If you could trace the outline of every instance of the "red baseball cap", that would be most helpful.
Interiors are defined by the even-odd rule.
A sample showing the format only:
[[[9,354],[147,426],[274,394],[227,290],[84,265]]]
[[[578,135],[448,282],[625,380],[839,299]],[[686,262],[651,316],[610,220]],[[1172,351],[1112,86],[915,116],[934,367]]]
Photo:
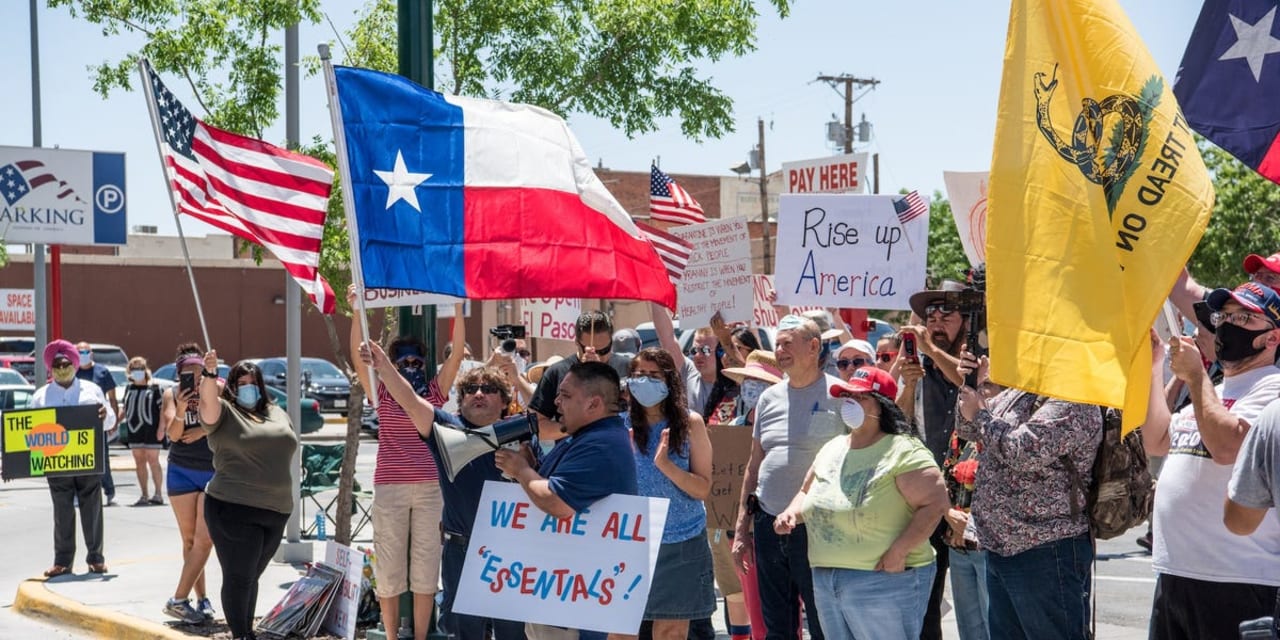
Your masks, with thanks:
[[[1273,272],[1280,273],[1280,253],[1276,253],[1267,258],[1264,258],[1256,254],[1250,254],[1244,259],[1243,266],[1246,273],[1251,275],[1264,267]]]
[[[839,398],[846,394],[877,392],[892,400],[896,398],[897,385],[893,377],[886,372],[874,366],[865,366],[856,370],[847,382],[841,382],[831,385],[829,392],[832,398]]]

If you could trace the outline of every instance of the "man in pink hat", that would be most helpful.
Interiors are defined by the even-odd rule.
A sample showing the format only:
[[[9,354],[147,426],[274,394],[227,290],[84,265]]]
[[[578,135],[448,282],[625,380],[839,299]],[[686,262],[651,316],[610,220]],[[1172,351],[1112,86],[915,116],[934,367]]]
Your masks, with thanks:
[[[102,485],[101,474],[92,475],[51,477],[47,479],[53,504],[55,557],[53,565],[43,574],[51,578],[70,573],[75,553],[76,541],[75,527],[76,515],[75,501],[79,500],[79,512],[87,550],[86,560],[91,573],[103,574],[107,572],[103,551]],[[116,419],[114,408],[108,408],[107,400],[97,385],[78,379],[76,375],[80,357],[75,346],[64,340],[55,340],[45,347],[43,354],[46,367],[51,373],[53,381],[37,390],[32,398],[31,407],[38,408],[83,405],[97,405],[103,425],[97,436],[102,439],[104,433],[114,427]]]

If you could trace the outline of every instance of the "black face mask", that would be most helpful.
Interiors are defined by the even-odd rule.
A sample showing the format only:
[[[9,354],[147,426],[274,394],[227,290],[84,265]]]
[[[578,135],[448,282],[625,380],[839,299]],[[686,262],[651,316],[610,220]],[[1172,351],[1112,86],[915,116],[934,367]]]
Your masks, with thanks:
[[[411,367],[402,367],[398,369],[400,373],[410,385],[416,393],[421,394],[426,390],[428,383],[424,369],[418,365]]]
[[[1218,326],[1215,335],[1215,352],[1219,361],[1230,362],[1240,362],[1255,356],[1263,351],[1266,347],[1253,347],[1254,340],[1274,329],[1270,328],[1258,330],[1250,330],[1228,323],[1224,323]]]

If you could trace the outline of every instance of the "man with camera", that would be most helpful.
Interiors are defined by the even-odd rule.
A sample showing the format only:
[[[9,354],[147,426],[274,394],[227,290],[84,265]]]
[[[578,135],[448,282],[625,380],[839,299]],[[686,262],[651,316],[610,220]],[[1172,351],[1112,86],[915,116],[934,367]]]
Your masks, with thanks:
[[[605,363],[588,361],[572,365],[557,385],[554,412],[559,414],[561,427],[569,436],[567,442],[558,445],[543,457],[535,469],[531,449],[524,444],[519,452],[502,449],[496,452],[496,465],[502,472],[518,481],[533,503],[541,510],[557,518],[569,518],[612,493],[638,495],[636,469],[629,432],[618,414],[621,379],[613,368]],[[579,632],[551,626],[529,623],[524,629],[531,640],[571,640],[579,637]],[[596,334],[611,340],[611,330]]]
[[[1156,640],[1236,637],[1239,622],[1271,614],[1280,581],[1280,526],[1272,519],[1262,521],[1250,536],[1235,535],[1223,522],[1223,506],[1234,465],[1246,439],[1265,406],[1280,398],[1280,370],[1274,364],[1280,341],[1280,294],[1254,280],[1231,290],[1218,288],[1205,296],[1209,314],[1199,314],[1214,333],[1215,355],[1225,374],[1222,383],[1214,386],[1203,365],[1201,352],[1192,339],[1175,335],[1168,344],[1170,366],[1175,376],[1187,385],[1192,404],[1171,415],[1160,385],[1164,348],[1158,341],[1153,346],[1153,377],[1147,417],[1141,432],[1148,455],[1166,455],[1155,497],[1152,558],[1157,579],[1150,624],[1150,637]]]
[[[612,368],[620,379],[627,375],[630,359],[611,352],[613,331],[612,323],[608,316],[596,310],[582,312],[575,324],[575,339],[577,353],[547,368],[538,384],[528,405],[529,409],[537,413],[540,420],[557,421],[558,411],[556,401],[558,389],[562,381],[572,367],[585,362],[602,362]]]
[[[485,481],[503,481],[502,475],[495,465],[494,453],[488,453],[472,460],[456,471],[453,479],[441,473],[439,484],[444,503],[440,526],[442,542],[441,566],[444,597],[440,614],[440,628],[458,638],[484,638],[486,627],[492,627],[494,640],[524,639],[523,623],[453,613],[452,608]],[[503,375],[492,367],[473,368],[460,375],[456,385],[459,395],[459,414],[445,412],[417,394],[376,343],[363,343],[360,349],[360,357],[364,365],[373,365],[384,388],[404,410],[435,459],[441,459],[440,441],[436,436],[436,425],[461,430],[472,430],[489,426],[505,416],[511,393]]]

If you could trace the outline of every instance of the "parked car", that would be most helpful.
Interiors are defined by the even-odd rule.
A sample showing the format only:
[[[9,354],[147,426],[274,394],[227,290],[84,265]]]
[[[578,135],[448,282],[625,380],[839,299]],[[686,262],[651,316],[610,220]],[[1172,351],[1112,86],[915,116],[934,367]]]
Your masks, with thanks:
[[[301,361],[304,394],[308,397],[319,401],[322,411],[339,413],[345,417],[348,412],[348,403],[350,395],[350,381],[344,372],[331,362],[320,358],[304,357]],[[263,358],[256,362],[262,370],[266,384],[281,389],[285,387],[287,359],[282,357]]]
[[[309,398],[304,398],[300,406],[300,433],[305,434],[312,433],[322,428],[324,423],[324,419],[320,412],[319,402]],[[267,389],[272,398],[283,410],[288,411],[288,400],[284,392],[268,385]],[[153,381],[162,388],[166,388],[176,386],[176,380],[162,378],[153,372]],[[126,385],[117,386],[117,397],[122,404]],[[224,364],[219,364],[219,373],[224,378],[230,367]],[[123,410],[123,403],[120,408]]]
[[[27,385],[31,383],[17,370],[8,368],[0,368],[0,385]]]
[[[123,350],[118,346],[109,344],[91,343],[90,348],[93,355],[93,361],[98,364],[110,366],[127,367],[129,358]]]
[[[36,387],[30,384],[25,383],[19,384],[12,384],[0,383],[0,410],[13,410],[30,408],[31,403]]]
[[[45,380],[37,381],[34,379],[35,375],[35,359],[28,355],[21,356],[5,355],[0,355],[0,367],[11,369],[15,370],[23,376],[29,384],[45,383]]]
[[[9,355],[32,356],[35,349],[35,340],[34,336],[0,336],[0,355]]]
[[[370,433],[377,439],[379,432],[379,422],[376,411],[366,396],[362,404],[361,429]]]

